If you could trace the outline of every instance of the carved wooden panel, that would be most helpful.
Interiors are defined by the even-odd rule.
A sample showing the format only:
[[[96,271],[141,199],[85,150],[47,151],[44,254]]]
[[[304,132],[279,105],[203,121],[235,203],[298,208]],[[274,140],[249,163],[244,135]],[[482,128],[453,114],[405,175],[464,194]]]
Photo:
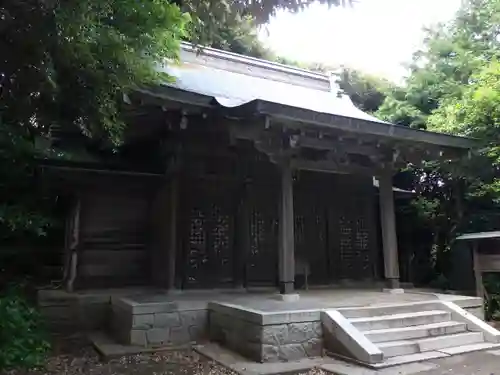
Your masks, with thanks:
[[[375,199],[374,190],[371,179],[358,177],[350,175],[336,175],[331,187],[332,191],[331,198],[328,202],[328,251],[331,259],[330,272],[333,279],[364,279],[373,278],[377,251],[376,220],[374,209]]]
[[[183,225],[185,229],[180,264],[184,287],[199,288],[207,288],[227,285],[233,283],[234,223],[237,203],[235,195],[236,189],[236,181],[230,176],[234,166],[232,158],[225,158],[195,155],[185,159],[185,176],[181,193],[182,198],[181,207],[181,234]]]
[[[247,283],[250,285],[275,285],[278,277],[277,272],[278,238],[278,213],[279,203],[278,186],[275,184],[263,184],[261,180],[260,184],[255,183],[249,188],[250,214],[250,254],[248,254],[246,267],[247,277]]]
[[[302,171],[296,174],[294,186],[295,241],[295,251],[296,259],[309,264],[310,271],[309,284],[326,284],[328,281],[328,262],[326,228],[327,230],[327,212],[325,208],[329,192],[324,188],[332,175],[328,174]]]

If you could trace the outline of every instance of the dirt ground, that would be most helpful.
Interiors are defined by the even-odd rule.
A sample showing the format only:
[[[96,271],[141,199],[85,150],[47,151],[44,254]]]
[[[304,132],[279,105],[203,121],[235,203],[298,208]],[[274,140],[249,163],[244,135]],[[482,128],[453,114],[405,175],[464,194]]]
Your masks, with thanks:
[[[172,374],[193,375],[214,375],[219,374],[236,375],[236,373],[213,362],[191,350],[176,351],[126,357],[103,362],[99,358],[96,352],[89,343],[80,337],[72,337],[74,338],[56,339],[54,343],[54,352],[48,360],[44,368],[31,370],[18,370],[10,371],[5,375],[116,375],[168,375]],[[313,370],[306,375],[326,375],[326,372],[319,370]]]

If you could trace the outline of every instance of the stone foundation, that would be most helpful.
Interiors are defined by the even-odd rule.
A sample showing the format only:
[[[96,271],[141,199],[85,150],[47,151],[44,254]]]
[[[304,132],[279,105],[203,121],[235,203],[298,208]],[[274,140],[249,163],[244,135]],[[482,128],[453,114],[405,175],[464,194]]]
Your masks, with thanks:
[[[120,298],[112,302],[113,318],[111,324],[111,331],[116,340],[122,344],[147,347],[174,346],[181,346],[202,340],[205,336],[207,324],[207,309],[190,310],[191,306],[184,306],[175,302],[160,302],[139,304],[129,298]]]
[[[69,293],[62,290],[42,290],[38,292],[37,303],[41,313],[52,333],[60,335],[70,335],[79,332],[88,332],[106,329],[110,316],[110,304],[111,296],[104,294],[95,294],[81,295],[74,293]]]
[[[309,357],[321,356],[323,351],[322,327],[319,318],[319,311],[302,312],[298,311],[263,314],[244,309],[240,307],[221,304],[211,303],[209,307],[209,338],[253,360],[260,362],[268,362],[291,361]]]

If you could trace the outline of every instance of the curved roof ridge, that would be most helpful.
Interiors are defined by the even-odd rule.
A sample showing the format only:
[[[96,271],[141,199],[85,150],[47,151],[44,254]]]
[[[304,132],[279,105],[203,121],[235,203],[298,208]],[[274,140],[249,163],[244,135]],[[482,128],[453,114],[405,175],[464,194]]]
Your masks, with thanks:
[[[185,42],[181,42],[181,49],[185,51],[192,52],[200,51],[203,55],[238,63],[279,72],[296,75],[302,78],[307,78],[319,80],[325,83],[331,84],[331,76],[335,74],[328,74],[288,65],[259,58],[247,56],[240,54],[221,50],[210,47],[200,46]]]

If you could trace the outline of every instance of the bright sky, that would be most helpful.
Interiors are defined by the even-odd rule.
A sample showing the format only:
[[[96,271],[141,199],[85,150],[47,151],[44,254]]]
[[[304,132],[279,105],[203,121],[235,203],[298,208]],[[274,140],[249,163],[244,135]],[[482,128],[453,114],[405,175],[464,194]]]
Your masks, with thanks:
[[[450,20],[458,9],[462,0],[360,0],[353,8],[329,8],[326,6],[316,5],[305,11],[298,14],[280,12],[261,35],[266,44],[278,54],[300,61],[309,62],[322,62],[332,65],[344,65],[398,81],[406,74],[402,64],[410,61],[413,52],[420,48],[424,35],[422,31],[423,27]]]

